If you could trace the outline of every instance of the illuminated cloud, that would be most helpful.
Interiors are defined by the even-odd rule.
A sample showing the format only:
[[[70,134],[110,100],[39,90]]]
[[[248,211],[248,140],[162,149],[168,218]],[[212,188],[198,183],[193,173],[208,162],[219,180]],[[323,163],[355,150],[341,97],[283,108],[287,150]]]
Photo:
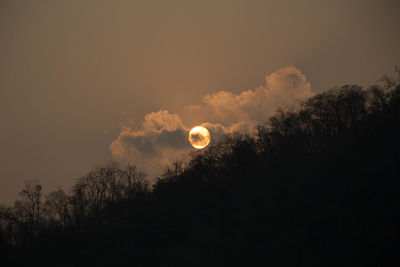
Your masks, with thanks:
[[[257,122],[263,122],[269,118],[279,106],[285,105],[289,105],[299,100],[303,100],[314,95],[311,89],[310,83],[306,81],[306,77],[296,68],[292,66],[289,66],[278,70],[270,75],[266,76],[265,85],[252,90],[248,90],[238,94],[227,91],[220,91],[213,94],[204,96],[202,103],[194,105],[186,106],[184,119],[190,121],[191,117],[199,121],[203,120],[221,124],[228,128],[236,125],[237,130],[239,125],[244,128]]]
[[[114,158],[121,160],[138,162],[142,163],[148,172],[158,171],[162,168],[161,164],[168,164],[173,160],[178,159],[189,147],[187,136],[188,129],[184,127],[178,115],[169,113],[167,110],[162,110],[146,114],[141,128],[137,130],[127,127],[123,128],[117,139],[112,142],[109,148]]]
[[[201,103],[186,106],[184,115],[172,114],[165,110],[149,113],[145,117],[140,129],[134,129],[124,126],[117,139],[112,142],[109,148],[113,156],[117,159],[140,162],[151,175],[158,173],[168,164],[183,157],[186,153],[192,149],[188,141],[189,127],[200,125],[205,127],[209,130],[212,142],[219,139],[227,133],[238,131],[250,131],[256,123],[266,121],[278,107],[295,103],[313,96],[310,83],[306,81],[306,77],[294,66],[289,66],[278,70],[265,78],[265,85],[237,94],[227,91],[220,91],[213,94],[204,96]]]

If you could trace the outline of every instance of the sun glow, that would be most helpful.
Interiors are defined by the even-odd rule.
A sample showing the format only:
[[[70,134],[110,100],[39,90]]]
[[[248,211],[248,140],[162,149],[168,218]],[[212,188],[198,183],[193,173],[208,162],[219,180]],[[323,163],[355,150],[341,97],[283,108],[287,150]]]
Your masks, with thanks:
[[[192,128],[189,134],[189,140],[192,146],[198,149],[201,149],[206,147],[210,142],[210,134],[208,130],[204,127],[200,126],[195,126],[197,127]]]

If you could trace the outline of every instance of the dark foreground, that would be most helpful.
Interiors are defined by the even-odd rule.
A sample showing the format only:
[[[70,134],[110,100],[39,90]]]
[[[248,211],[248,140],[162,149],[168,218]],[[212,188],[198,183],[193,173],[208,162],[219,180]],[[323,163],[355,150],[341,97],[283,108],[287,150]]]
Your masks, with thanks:
[[[227,136],[224,141],[192,154],[185,165],[177,162],[151,188],[146,181],[145,175],[132,166],[121,168],[116,163],[109,163],[94,170],[78,180],[70,193],[60,190],[52,193],[45,198],[41,196],[41,187],[33,181],[29,182],[14,207],[0,207],[0,265],[5,266],[308,266],[400,266],[400,181],[399,177],[400,101],[400,86],[397,80],[387,80],[384,85],[365,90],[356,86],[346,86],[308,99],[297,111],[280,111],[267,123],[258,127],[255,134]]]

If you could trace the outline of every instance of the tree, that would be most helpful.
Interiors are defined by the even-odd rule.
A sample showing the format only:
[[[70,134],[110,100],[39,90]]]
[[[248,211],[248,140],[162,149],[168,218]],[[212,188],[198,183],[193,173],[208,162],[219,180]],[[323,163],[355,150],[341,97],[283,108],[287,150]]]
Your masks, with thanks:
[[[145,173],[137,168],[137,166],[133,164],[128,164],[127,167],[120,172],[120,177],[121,181],[124,186],[125,190],[124,195],[129,199],[133,199],[139,194],[140,194],[148,192],[149,188],[149,184],[146,178],[147,177]]]
[[[41,199],[42,195],[41,193],[42,187],[37,179],[32,180],[27,180],[25,183],[25,187],[20,193],[20,197],[23,199],[15,202],[15,206],[17,214],[23,220],[28,222],[34,234],[36,234],[38,225],[39,226],[41,218],[40,216],[41,208]]]
[[[54,223],[59,224],[64,227],[71,221],[70,214],[70,202],[71,202],[70,198],[61,188],[56,191],[51,192],[47,195],[46,200],[44,204],[44,209],[47,221],[50,223]]]

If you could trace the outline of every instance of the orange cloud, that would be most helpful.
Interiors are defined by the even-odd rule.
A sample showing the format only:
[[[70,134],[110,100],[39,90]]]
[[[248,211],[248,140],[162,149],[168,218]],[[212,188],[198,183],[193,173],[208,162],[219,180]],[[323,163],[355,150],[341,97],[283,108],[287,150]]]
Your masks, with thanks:
[[[202,103],[195,105],[190,105],[186,107],[185,120],[190,120],[190,116],[196,117],[203,116],[201,119],[219,123],[225,126],[230,126],[242,122],[250,124],[256,122],[263,122],[269,118],[279,106],[292,104],[293,102],[306,99],[314,95],[311,89],[310,83],[306,81],[306,77],[294,66],[289,66],[278,70],[270,75],[266,76],[265,85],[252,90],[248,90],[238,94],[227,91],[220,91],[213,94],[204,96]]]
[[[314,95],[310,84],[299,70],[293,66],[288,66],[266,76],[265,85],[237,94],[227,91],[220,91],[213,94],[204,96],[201,103],[185,106],[185,111],[182,115],[172,114],[165,110],[150,113],[146,115],[139,130],[124,126],[117,139],[112,142],[109,148],[114,158],[130,161],[140,162],[150,174],[160,173],[163,167],[175,160],[180,158],[192,149],[188,141],[188,133],[190,129],[186,125],[190,127],[199,124],[207,128],[210,132],[212,142],[219,139],[227,133],[238,131],[249,131],[253,129],[256,123],[266,121],[278,107],[292,104],[310,97]]]

